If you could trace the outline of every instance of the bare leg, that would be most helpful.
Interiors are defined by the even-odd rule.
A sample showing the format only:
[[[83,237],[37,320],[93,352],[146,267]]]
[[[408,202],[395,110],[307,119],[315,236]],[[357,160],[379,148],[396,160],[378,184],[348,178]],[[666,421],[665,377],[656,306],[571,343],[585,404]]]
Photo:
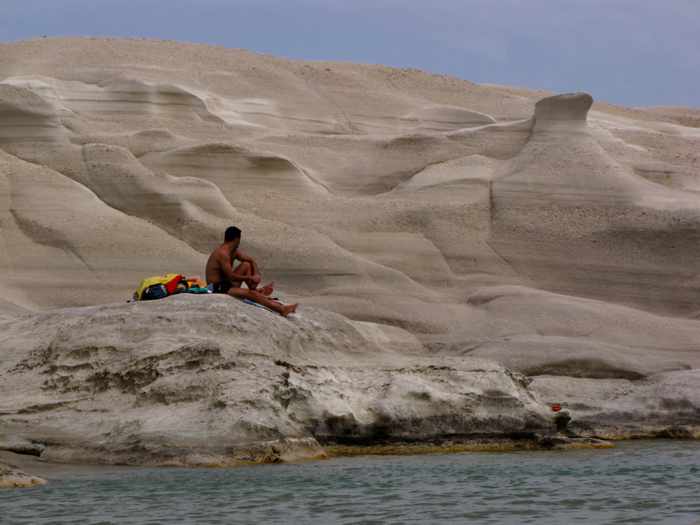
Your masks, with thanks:
[[[229,295],[238,298],[246,298],[271,309],[283,316],[286,317],[290,314],[295,312],[298,304],[285,305],[277,301],[273,300],[257,291],[238,287],[240,288],[231,288],[228,292]]]
[[[258,286],[261,280],[261,277],[253,272],[252,266],[247,262],[242,262],[233,272],[235,279],[232,283],[234,287],[241,287],[244,281],[250,290],[257,291],[267,296],[271,295],[274,290],[274,283],[272,282],[260,288]]]
[[[252,266],[247,262],[243,262],[232,272],[234,278],[232,281],[233,286],[240,288],[244,282],[245,282],[249,289],[254,290],[257,286],[253,278]]]

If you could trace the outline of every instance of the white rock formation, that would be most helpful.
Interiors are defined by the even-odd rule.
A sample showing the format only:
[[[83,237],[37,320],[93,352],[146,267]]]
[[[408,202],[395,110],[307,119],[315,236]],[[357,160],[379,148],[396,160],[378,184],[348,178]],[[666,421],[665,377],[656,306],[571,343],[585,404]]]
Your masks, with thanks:
[[[0,405],[0,449],[41,455],[43,459],[67,462],[196,465],[233,465],[248,461],[264,461],[323,456],[319,442],[374,443],[386,440],[425,441],[552,431],[553,425],[549,408],[537,402],[527,389],[525,378],[494,362],[478,358],[427,357],[416,339],[400,329],[373,324],[352,322],[336,314],[310,309],[288,319],[224,296],[180,295],[160,301],[59,310],[21,316],[3,323],[2,398]]]
[[[44,479],[27,474],[24,472],[9,465],[0,463],[0,489],[19,488],[26,488],[38,485],[42,485],[46,483]]]
[[[680,108],[632,109],[594,103],[587,93],[560,95],[476,84],[448,77],[379,66],[289,61],[236,50],[170,42],[87,39],[43,39],[0,46],[0,421],[5,449],[25,448],[54,459],[193,464],[318,455],[325,440],[430,439],[551,429],[550,403],[563,403],[579,433],[689,435],[697,432],[700,410],[697,395],[700,329],[700,200],[700,140],[696,112]],[[302,302],[299,319],[286,321],[221,298],[178,298],[155,305],[120,305],[143,277],[170,271],[201,276],[206,256],[230,223],[243,229],[243,243],[288,298]]]

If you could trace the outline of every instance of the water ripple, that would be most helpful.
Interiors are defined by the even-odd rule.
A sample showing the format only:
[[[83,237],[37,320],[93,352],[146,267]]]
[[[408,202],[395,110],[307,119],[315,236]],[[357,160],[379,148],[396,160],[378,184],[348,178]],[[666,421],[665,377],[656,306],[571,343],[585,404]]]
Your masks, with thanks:
[[[472,523],[479,524],[604,524],[608,523],[692,525],[700,522],[700,500],[697,496],[700,483],[700,442],[627,442],[612,450],[553,452],[483,453],[427,456],[350,458],[298,465],[266,466],[229,470],[115,469],[72,471],[52,480],[48,485],[27,490],[0,492],[0,524],[166,524],[170,523],[199,524],[295,523],[326,524]]]

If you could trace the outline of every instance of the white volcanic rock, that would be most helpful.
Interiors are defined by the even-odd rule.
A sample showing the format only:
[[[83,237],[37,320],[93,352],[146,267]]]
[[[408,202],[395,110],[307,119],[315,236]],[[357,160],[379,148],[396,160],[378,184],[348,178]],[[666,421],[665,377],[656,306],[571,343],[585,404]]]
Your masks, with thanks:
[[[560,403],[573,417],[570,427],[572,431],[585,435],[620,438],[646,437],[689,438],[700,439],[700,428],[698,424],[700,417],[700,375],[697,369],[683,371],[660,373],[642,380],[622,379],[604,381],[581,378],[554,376],[541,376],[534,379],[530,387],[537,399],[545,403]]]
[[[565,94],[544,98],[536,103],[534,116],[536,125],[536,129],[540,129],[554,122],[567,122],[570,124],[577,121],[584,122],[587,120],[587,115],[593,104],[593,100],[592,96],[586,93],[573,93],[571,94]]]
[[[696,433],[700,427],[699,375],[680,364],[675,372],[651,373],[649,367],[673,369],[668,359],[613,347],[588,348],[589,356],[570,341],[557,347],[557,358],[542,356],[542,347],[535,345],[523,368],[533,380],[490,359],[508,360],[487,348],[468,356],[427,355],[418,340],[401,329],[350,321],[336,314],[304,307],[289,319],[225,296],[183,294],[160,301],[55,310],[1,320],[3,358],[0,365],[0,450],[36,455],[47,461],[122,464],[235,466],[247,462],[276,462],[323,456],[325,444],[376,444],[396,442],[438,443],[553,434],[556,425],[548,404],[560,402],[575,419],[571,426],[583,435],[652,435],[674,432]],[[527,349],[516,341],[508,347],[523,354]],[[610,350],[618,354],[599,357]]]
[[[410,113],[404,117],[408,121],[416,121],[418,129],[429,131],[451,131],[466,128],[477,127],[482,125],[495,123],[496,121],[492,116],[458,107],[452,106],[429,106]]]
[[[480,359],[425,358],[420,345],[403,330],[365,323],[355,324],[335,314],[305,308],[288,319],[224,296],[179,295],[162,301],[48,311],[3,322],[3,357],[0,367],[0,449],[41,454],[47,460],[76,462],[199,465],[232,465],[247,461],[283,460],[324,455],[319,442],[374,442],[384,440],[419,441],[552,430],[548,408],[533,401],[522,377],[493,362]]]
[[[4,173],[11,172],[13,189],[37,182],[16,176],[29,168],[17,158],[48,168],[47,177],[69,177],[117,213],[160,230],[147,244],[162,251],[182,242],[197,252],[184,259],[170,258],[170,268],[152,258],[127,273],[111,249],[100,245],[101,260],[82,252],[95,251],[88,243],[73,241],[66,225],[48,234],[54,246],[71,246],[64,265],[18,265],[24,253],[44,250],[37,235],[13,234],[16,224],[8,219],[0,264],[8,301],[32,308],[98,303],[128,297],[138,277],[170,270],[199,275],[204,258],[226,224],[235,223],[244,229],[246,247],[263,262],[265,269],[291,293],[358,319],[408,326],[430,324],[449,335],[461,327],[450,319],[463,307],[463,298],[485,284],[523,284],[675,314],[695,313],[698,296],[694,246],[698,208],[695,192],[698,132],[676,124],[684,113],[634,110],[601,105],[587,118],[592,98],[582,93],[543,98],[541,93],[471,83],[412,70],[345,64],[292,62],[235,50],[169,42],[87,39],[44,39],[3,45],[0,61],[0,98],[9,118],[0,119]],[[74,198],[64,198],[51,206],[51,224],[68,225],[75,213]],[[113,275],[107,290],[98,288],[96,279],[75,277],[86,270],[80,259],[87,260],[95,272]],[[22,224],[45,222],[46,207],[34,202],[31,212],[23,206]],[[12,192],[0,199],[0,214],[19,207]],[[80,210],[85,223],[100,223],[105,211]],[[122,252],[135,253],[121,240],[111,244]],[[669,189],[662,173],[673,173]],[[422,246],[415,255],[410,238]],[[377,250],[380,235],[387,248]],[[397,308],[397,298],[411,298]]]
[[[61,124],[54,105],[31,90],[7,84],[0,84],[0,145],[10,144],[18,142],[57,142],[68,143],[66,131]]]
[[[490,245],[523,276],[527,276],[535,285],[563,293],[600,298],[611,302],[637,306],[663,313],[686,314],[696,311],[700,292],[694,262],[699,258],[700,203],[694,194],[654,183],[638,175],[625,163],[617,161],[605,147],[609,138],[585,120],[591,102],[590,95],[576,94],[548,98],[537,103],[533,132],[525,146],[509,162],[492,186],[492,225]]]
[[[692,428],[700,325],[700,202],[697,197],[700,142],[695,111],[680,108],[632,109],[594,103],[587,93],[556,95],[497,86],[481,86],[455,78],[381,66],[291,61],[236,50],[180,43],[109,39],[45,39],[0,45],[0,324],[0,353],[2,420],[9,437],[45,440],[49,457],[74,458],[81,449],[94,461],[201,463],[320,453],[319,440],[429,437],[546,427],[552,420],[543,403],[563,401],[576,420],[607,428],[618,412],[606,401],[619,383],[629,392],[624,431],[645,432],[644,416],[658,422],[646,430],[657,433],[677,420]],[[45,310],[127,300],[142,277],[170,272],[201,276],[207,255],[231,223],[243,229],[243,246],[288,297],[303,302],[302,319],[288,321],[217,298],[178,298],[155,305],[115,305],[76,310]],[[532,392],[507,370],[534,379]],[[568,390],[574,383],[587,386],[572,395]],[[185,319],[203,316],[194,327]],[[678,391],[666,388],[677,377]]]

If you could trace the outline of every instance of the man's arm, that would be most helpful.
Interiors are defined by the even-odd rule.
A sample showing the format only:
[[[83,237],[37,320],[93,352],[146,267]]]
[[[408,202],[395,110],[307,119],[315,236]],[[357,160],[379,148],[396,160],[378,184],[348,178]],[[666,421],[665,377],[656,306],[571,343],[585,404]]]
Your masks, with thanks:
[[[257,265],[257,264],[253,258],[238,249],[234,254],[234,258],[242,262],[247,262],[251,265],[252,271],[254,275],[258,275],[259,271]]]

